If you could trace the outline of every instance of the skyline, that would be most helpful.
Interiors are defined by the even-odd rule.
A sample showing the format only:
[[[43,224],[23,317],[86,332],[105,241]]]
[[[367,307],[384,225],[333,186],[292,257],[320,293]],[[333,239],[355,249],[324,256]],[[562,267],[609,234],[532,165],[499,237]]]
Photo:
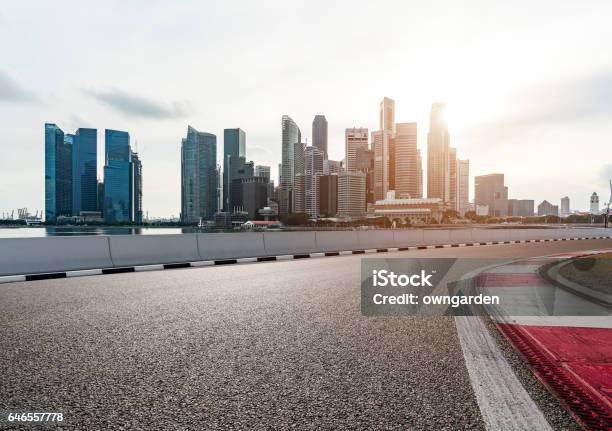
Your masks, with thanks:
[[[610,48],[606,43],[612,33],[604,24],[611,8],[603,2],[585,10],[573,10],[569,3],[531,5],[528,18],[512,7],[459,8],[452,4],[418,8],[391,3],[373,11],[355,3],[326,5],[327,16],[313,19],[315,7],[307,3],[288,14],[269,2],[260,9],[247,3],[211,6],[186,3],[162,10],[157,3],[145,11],[142,4],[82,7],[77,4],[41,5],[32,16],[20,5],[9,5],[0,12],[0,41],[6,60],[0,69],[0,117],[6,119],[0,171],[0,209],[27,207],[33,212],[44,207],[44,182],[39,174],[45,167],[40,125],[50,121],[70,133],[80,127],[98,128],[98,143],[105,128],[128,131],[146,167],[144,179],[144,209],[151,217],[179,215],[180,201],[180,146],[187,124],[218,136],[218,164],[223,129],[238,127],[246,131],[247,159],[271,167],[271,178],[277,180],[281,149],[280,117],[287,113],[300,127],[304,141],[312,142],[311,127],[314,115],[325,114],[329,125],[328,158],[340,161],[344,156],[344,128],[363,127],[377,131],[378,105],[384,95],[397,101],[396,122],[418,122],[418,147],[425,158],[429,110],[433,102],[448,102],[450,145],[461,149],[461,158],[470,159],[470,185],[476,175],[504,172],[511,198],[545,200],[557,205],[563,196],[569,195],[572,209],[587,210],[593,190],[606,202],[612,165],[603,155],[612,132],[608,119],[612,110]],[[496,16],[503,14],[505,23],[520,15],[522,38],[510,38],[508,25],[491,35]],[[77,19],[89,14],[113,18],[112,33]],[[442,11],[438,19],[445,29],[440,36],[417,23]],[[230,35],[217,21],[232,15],[245,32]],[[71,20],[73,27],[50,30],[44,16]],[[383,36],[378,18],[387,14],[388,44],[380,46]],[[287,31],[293,26],[308,22],[313,30],[303,35]],[[160,56],[169,59],[153,69],[146,66]],[[348,23],[368,19],[368,31]],[[103,148],[98,147],[98,172],[102,172]],[[25,35],[20,30],[31,20],[32,33]],[[147,22],[148,30],[129,24]],[[566,30],[579,23],[576,34]],[[282,49],[297,54],[281,56]],[[214,60],[213,69],[203,60]],[[201,26],[189,26],[202,19]]]

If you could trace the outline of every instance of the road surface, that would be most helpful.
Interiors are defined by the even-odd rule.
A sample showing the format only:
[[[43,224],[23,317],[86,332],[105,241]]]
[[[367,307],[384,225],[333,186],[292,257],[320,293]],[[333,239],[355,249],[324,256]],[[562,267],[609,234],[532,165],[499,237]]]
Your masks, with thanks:
[[[62,411],[68,426],[86,429],[244,429],[250,428],[347,429],[485,429],[468,374],[453,317],[365,317],[360,314],[360,260],[369,256],[346,256],[37,281],[0,285],[0,367],[3,371],[0,392],[0,411]],[[612,246],[610,239],[424,250],[379,254],[375,257],[468,257],[509,259]],[[530,389],[553,428],[572,429],[576,424],[539,388]]]

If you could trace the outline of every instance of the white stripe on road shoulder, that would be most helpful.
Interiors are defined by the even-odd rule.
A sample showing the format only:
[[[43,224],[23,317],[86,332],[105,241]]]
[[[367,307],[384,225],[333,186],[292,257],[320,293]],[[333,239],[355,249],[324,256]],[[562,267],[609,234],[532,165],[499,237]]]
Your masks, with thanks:
[[[489,333],[482,319],[478,316],[455,316],[455,322],[471,384],[474,391],[481,414],[487,430],[553,430],[550,426],[539,409],[519,381],[501,352],[496,342]]]
[[[89,269],[85,270],[81,270],[67,271],[66,274],[67,277],[73,277],[86,276],[99,275],[103,274],[102,269]]]

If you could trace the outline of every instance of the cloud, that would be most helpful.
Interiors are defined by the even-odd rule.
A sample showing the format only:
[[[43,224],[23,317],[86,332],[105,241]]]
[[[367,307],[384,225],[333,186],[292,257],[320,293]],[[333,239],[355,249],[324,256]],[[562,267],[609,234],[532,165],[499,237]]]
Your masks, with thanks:
[[[0,102],[17,103],[33,103],[38,101],[38,98],[32,93],[26,89],[18,82],[4,72],[0,71]]]
[[[84,93],[105,104],[118,112],[134,117],[150,118],[157,119],[166,119],[181,118],[185,117],[192,112],[192,105],[188,102],[184,101],[180,102],[173,102],[168,105],[146,98],[130,94],[120,90],[114,89],[101,91],[91,90],[83,90]]]

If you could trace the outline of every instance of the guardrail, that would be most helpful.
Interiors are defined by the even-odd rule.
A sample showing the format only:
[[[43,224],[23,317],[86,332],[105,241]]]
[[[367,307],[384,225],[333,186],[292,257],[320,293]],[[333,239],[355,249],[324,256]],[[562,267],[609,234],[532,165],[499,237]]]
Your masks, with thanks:
[[[513,241],[526,240],[583,238],[611,236],[612,229],[592,228],[512,229],[496,229],[469,228],[465,229],[420,229],[398,230],[348,231],[252,232],[246,233],[213,233],[162,235],[133,235],[26,238],[14,238],[0,239],[0,275],[29,274],[81,270],[96,268],[114,268],[138,265],[164,264],[221,259],[229,259],[307,253],[406,247],[417,246]]]

